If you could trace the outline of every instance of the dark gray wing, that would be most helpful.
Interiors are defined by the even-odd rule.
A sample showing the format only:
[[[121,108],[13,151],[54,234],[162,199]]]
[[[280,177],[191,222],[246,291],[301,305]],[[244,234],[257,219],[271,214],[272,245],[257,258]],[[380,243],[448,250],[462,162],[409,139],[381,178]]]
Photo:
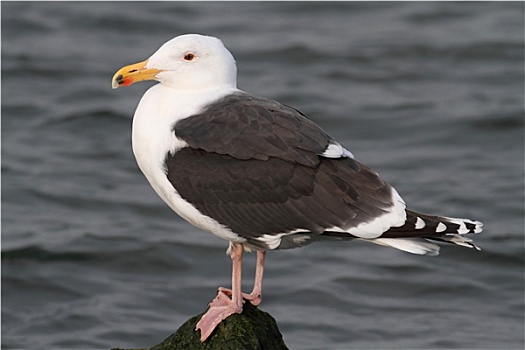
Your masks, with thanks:
[[[266,237],[295,232],[296,241],[293,235],[283,237],[281,248],[289,248],[306,244],[304,240],[326,238],[352,238],[352,234],[344,232],[365,223],[373,223],[375,219],[391,211],[395,204],[394,190],[373,171],[355,160],[347,152],[337,156],[337,151],[325,153],[329,145],[339,146],[331,137],[297,110],[267,99],[236,93],[225,97],[205,108],[201,112],[177,122],[173,127],[174,134],[190,146],[166,155],[165,163],[167,178],[181,196],[203,214],[215,220],[248,240],[252,245],[267,249],[277,248],[265,245]],[[408,211],[403,225],[386,230],[380,238],[420,237],[440,240],[473,247],[468,239],[459,238],[453,234],[481,232],[481,223],[468,220],[430,216]]]
[[[272,100],[252,96],[242,93],[236,93],[227,96],[209,105],[201,112],[177,122],[173,127],[176,136],[188,143],[191,148],[199,149],[219,154],[227,154],[238,159],[252,159],[267,160],[271,157],[276,157],[287,161],[312,167],[319,165],[319,156],[328,146],[332,138],[328,135],[318,126],[296,110]]]
[[[201,213],[214,219],[248,240],[252,244],[265,249],[269,248],[258,238],[299,230],[317,236],[332,228],[350,228],[383,214],[391,205],[391,187],[380,179],[374,172],[350,158],[333,159],[321,158],[317,167],[310,167],[273,157],[265,161],[256,159],[240,160],[233,157],[187,147],[166,156],[166,166],[168,179],[184,199],[196,207]]]

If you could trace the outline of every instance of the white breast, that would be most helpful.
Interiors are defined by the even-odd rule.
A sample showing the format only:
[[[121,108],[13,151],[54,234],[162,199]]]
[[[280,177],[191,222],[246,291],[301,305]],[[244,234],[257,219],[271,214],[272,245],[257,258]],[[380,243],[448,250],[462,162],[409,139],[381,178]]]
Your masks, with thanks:
[[[155,191],[171,209],[187,221],[200,228],[230,241],[241,242],[246,241],[213,219],[201,214],[188,202],[182,198],[167,179],[164,162],[168,152],[174,153],[187,145],[184,141],[177,139],[172,129],[174,124],[179,120],[198,112],[205,106],[214,100],[238,90],[213,90],[208,93],[198,92],[180,92],[159,84],[149,89],[142,98],[136,110],[133,121],[132,142],[133,151],[138,165]]]

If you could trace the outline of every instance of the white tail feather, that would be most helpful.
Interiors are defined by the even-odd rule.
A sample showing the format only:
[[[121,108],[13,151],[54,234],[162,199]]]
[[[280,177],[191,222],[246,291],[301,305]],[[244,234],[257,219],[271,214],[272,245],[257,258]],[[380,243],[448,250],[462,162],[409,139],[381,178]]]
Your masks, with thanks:
[[[365,241],[373,243],[380,245],[395,248],[407,252],[414,254],[423,255],[435,256],[439,254],[440,247],[439,246],[424,239],[420,238],[377,238],[379,239],[365,240]]]
[[[480,248],[473,243],[472,239],[471,239],[459,234],[447,234],[435,239],[446,242],[466,247],[471,248],[473,248],[479,251],[481,250]]]

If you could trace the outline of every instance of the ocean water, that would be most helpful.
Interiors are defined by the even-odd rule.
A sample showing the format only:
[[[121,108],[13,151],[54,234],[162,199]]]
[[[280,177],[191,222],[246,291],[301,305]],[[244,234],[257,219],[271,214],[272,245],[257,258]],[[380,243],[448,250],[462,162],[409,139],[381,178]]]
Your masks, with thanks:
[[[227,243],[184,222],[155,195],[133,160],[130,143],[131,117],[140,98],[151,82],[113,91],[110,84],[113,73],[122,66],[145,59],[167,40],[183,33],[202,33],[220,37],[238,61],[240,88],[254,94],[272,98],[300,109],[396,187],[411,209],[423,212],[476,219],[485,222],[485,231],[474,238],[482,252],[454,246],[443,246],[439,257],[421,257],[361,242],[320,243],[300,249],[268,253],[262,308],[274,316],[290,349],[524,349],[524,2],[371,2],[253,2],[1,2],[2,130],[2,349],[107,349],[113,347],[147,347],[162,341],[190,317],[204,310],[219,286],[230,285],[230,260],[225,254]],[[244,289],[252,288],[254,254],[245,258]]]

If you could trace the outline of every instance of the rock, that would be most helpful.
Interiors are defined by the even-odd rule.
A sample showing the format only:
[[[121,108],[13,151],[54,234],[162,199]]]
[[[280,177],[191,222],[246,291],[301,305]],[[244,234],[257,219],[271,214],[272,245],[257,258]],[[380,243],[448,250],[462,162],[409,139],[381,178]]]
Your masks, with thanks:
[[[255,307],[248,302],[246,302],[242,313],[233,315],[222,321],[217,327],[210,337],[203,344],[200,340],[200,331],[195,331],[196,324],[204,313],[193,317],[186,321],[177,331],[162,342],[148,349],[127,349],[130,350],[210,350],[214,349],[221,350],[261,350],[265,349],[270,350],[283,350],[288,349],[283,340],[274,318],[269,314]],[[123,349],[111,349],[114,350],[125,350]]]

